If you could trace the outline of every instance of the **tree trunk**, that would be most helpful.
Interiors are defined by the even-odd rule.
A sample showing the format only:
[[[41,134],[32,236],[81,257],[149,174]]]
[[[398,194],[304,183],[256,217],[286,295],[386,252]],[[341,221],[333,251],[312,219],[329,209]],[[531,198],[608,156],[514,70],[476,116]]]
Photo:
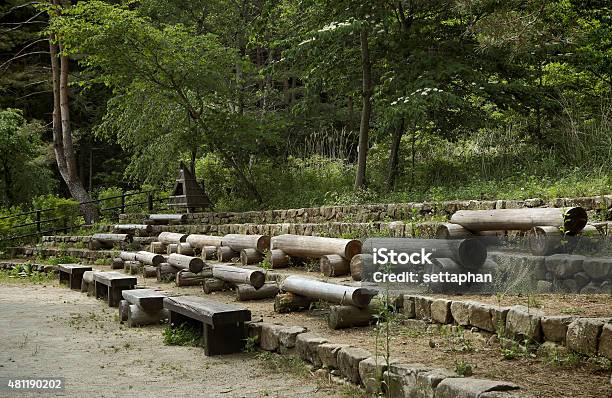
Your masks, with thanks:
[[[349,261],[338,255],[333,254],[331,255],[326,255],[320,258],[320,270],[322,274],[328,277],[332,277],[345,275],[349,273]]]
[[[349,260],[355,255],[361,253],[362,243],[358,240],[300,235],[285,234],[276,236],[271,239],[271,249],[279,249],[290,256],[306,258],[319,258],[325,255],[336,254],[348,260]]]
[[[72,136],[70,123],[68,78],[69,60],[67,56],[58,56],[62,46],[55,43],[56,37],[51,33],[49,39],[54,102],[53,113],[53,134],[54,150],[59,171],[72,197],[80,203],[80,207],[87,223],[96,222],[99,218],[99,213],[95,204],[91,203],[91,197],[85,189],[77,171],[76,159],[72,141]],[[58,0],[53,0],[52,3],[55,7],[60,5]],[[51,17],[58,17],[54,10]]]
[[[228,265],[215,265],[213,268],[213,277],[232,283],[248,284],[257,289],[261,288],[265,282],[265,275],[262,271],[243,268],[236,267]]]
[[[301,311],[309,308],[311,303],[315,301],[310,298],[288,292],[286,293],[278,294],[275,298],[274,307],[274,311],[278,313],[285,313],[297,311]]]
[[[203,269],[205,265],[202,259],[198,257],[189,256],[173,253],[168,256],[167,261],[169,264],[177,268],[183,269],[187,269],[194,273],[199,273]]]
[[[359,137],[358,166],[355,181],[355,189],[360,189],[365,186],[367,153],[368,151],[369,129],[371,110],[371,91],[372,87],[371,74],[371,66],[369,54],[368,37],[368,32],[366,26],[361,31],[360,37],[362,62],[362,108]]]
[[[386,183],[386,187],[389,192],[394,190],[397,175],[397,171],[399,155],[399,150],[402,136],[404,132],[404,119],[402,118],[400,123],[393,132],[389,159],[387,180]]]
[[[282,283],[281,290],[299,295],[339,304],[353,305],[359,307],[367,307],[370,302],[377,292],[374,290],[358,287],[353,287],[325,282],[293,275],[286,278]]]
[[[274,297],[278,294],[279,290],[278,286],[276,282],[265,283],[261,288],[255,289],[252,285],[246,284],[237,284],[235,289],[237,301],[243,301],[265,299]]]
[[[261,253],[262,253],[270,249],[270,237],[266,235],[257,235],[235,234],[228,234],[223,236],[221,241],[222,246],[226,246],[230,247],[233,251],[239,252],[243,249],[255,249]]]
[[[330,328],[335,330],[344,328],[348,328],[356,326],[367,326],[376,323],[377,320],[378,310],[376,305],[372,304],[366,308],[359,308],[349,305],[335,305],[330,307],[330,312],[328,318],[328,325]]]

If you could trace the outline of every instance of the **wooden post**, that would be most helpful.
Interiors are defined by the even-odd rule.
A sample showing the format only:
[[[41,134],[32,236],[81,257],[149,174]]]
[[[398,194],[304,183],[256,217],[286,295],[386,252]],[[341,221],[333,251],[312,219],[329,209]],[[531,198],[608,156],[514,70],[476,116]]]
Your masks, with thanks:
[[[278,294],[275,298],[274,307],[274,311],[278,313],[285,313],[306,310],[304,309],[308,309],[313,301],[311,298],[294,294],[289,292]]]
[[[124,260],[119,257],[118,258],[114,258],[112,263],[111,265],[111,269],[123,269],[124,265]]]
[[[128,319],[128,312],[130,304],[127,300],[121,300],[118,309],[120,322],[126,322]]]
[[[242,249],[240,252],[240,256],[241,264],[245,266],[250,264],[254,264],[258,263],[262,261],[264,256],[256,249],[252,248],[248,248],[246,249]]]
[[[173,253],[177,253],[178,245],[180,244],[175,243],[167,245],[166,250],[166,254],[168,254],[168,255]]]
[[[138,261],[125,261],[124,264],[124,271],[129,274],[131,275],[135,275],[139,273],[143,270],[143,264]]]
[[[374,263],[373,262],[373,258],[371,254],[358,254],[351,259],[350,264],[350,273],[353,280],[357,281],[361,281],[364,264],[366,261],[370,264]]]
[[[349,265],[349,261],[338,255],[328,255],[320,257],[320,270],[323,275],[330,277],[346,275],[348,274],[350,269]]]
[[[203,283],[204,279],[212,277],[212,272],[206,269],[201,272],[196,274],[185,270],[182,270],[176,273],[175,282],[177,287],[185,286],[189,286],[200,285]]]
[[[127,324],[131,327],[149,325],[154,324],[158,324],[169,318],[169,314],[168,310],[164,309],[159,311],[151,312],[147,312],[143,310],[137,305],[129,305],[128,312]]]
[[[164,243],[160,242],[152,242],[150,246],[150,250],[152,253],[159,254],[165,254],[167,249],[166,245]]]
[[[189,243],[183,242],[185,243],[180,243],[178,244],[176,252],[179,254],[187,255],[190,256],[194,256],[194,249]]]
[[[180,270],[176,268],[167,263],[162,263],[157,267],[156,272],[157,270],[156,276],[158,282],[169,282],[175,279],[175,275]]]
[[[266,253],[266,258],[270,264],[273,269],[286,268],[291,264],[291,259],[286,253],[281,250],[277,249],[273,249]]]
[[[298,276],[289,276],[283,281],[281,286],[282,290],[290,292],[315,299],[319,299],[334,303],[352,305],[359,307],[366,307],[377,293],[375,290],[358,287],[351,287],[342,285],[323,282]]]
[[[217,250],[216,246],[203,246],[201,250],[202,250],[202,259],[205,260],[212,260],[217,258]]]
[[[278,284],[275,282],[270,282],[264,284],[260,289],[256,289],[252,286],[248,284],[237,284],[235,289],[236,295],[236,299],[239,301],[257,300],[262,299],[272,298],[276,296],[279,291]]]
[[[349,305],[336,305],[330,306],[330,312],[328,316],[328,326],[334,330],[359,326],[367,326],[376,323],[378,311],[375,305],[371,304],[366,308],[360,308]]]
[[[144,277],[147,278],[153,278],[157,276],[157,271],[158,267],[152,266],[144,266],[143,273]]]
[[[202,289],[204,293],[209,294],[210,294],[217,291],[222,291],[228,288],[228,284],[224,281],[220,279],[216,278],[205,278],[202,285]]]
[[[239,258],[240,254],[237,252],[233,250],[228,246],[217,246],[216,250],[217,254],[217,260],[221,262],[226,262],[231,261],[235,258]]]

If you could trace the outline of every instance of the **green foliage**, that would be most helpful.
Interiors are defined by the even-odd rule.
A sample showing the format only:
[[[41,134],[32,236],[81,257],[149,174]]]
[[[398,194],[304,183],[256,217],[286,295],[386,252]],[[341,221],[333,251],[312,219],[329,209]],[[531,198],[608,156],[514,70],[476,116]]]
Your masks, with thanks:
[[[80,259],[76,257],[67,255],[57,255],[59,256],[54,256],[43,258],[39,261],[52,265],[65,264],[71,264],[80,263]]]
[[[27,263],[18,264],[10,270],[0,270],[0,282],[23,282],[39,284],[45,283],[49,283],[57,279],[57,272],[43,272],[35,271],[31,263],[27,262]]]
[[[1,150],[0,156],[0,204],[10,206],[25,203],[35,196],[50,191],[54,184],[54,180],[50,171],[47,166],[45,156],[46,148],[43,144],[41,137],[44,130],[41,124],[37,122],[28,123],[20,110],[10,108],[5,110],[0,109],[0,146]]]
[[[473,373],[473,365],[468,362],[462,360],[459,360],[455,361],[455,372],[459,375],[463,377],[470,377]]]
[[[171,325],[164,328],[163,333],[163,340],[165,345],[194,346],[198,346],[200,342],[202,336],[199,330],[193,326],[185,323],[179,326]]]

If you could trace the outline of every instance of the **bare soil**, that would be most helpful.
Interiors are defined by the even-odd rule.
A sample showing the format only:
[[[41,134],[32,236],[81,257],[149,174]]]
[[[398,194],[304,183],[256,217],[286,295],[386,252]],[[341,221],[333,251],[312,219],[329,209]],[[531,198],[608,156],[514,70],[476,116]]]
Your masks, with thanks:
[[[454,370],[457,362],[461,361],[473,365],[473,377],[503,380],[513,382],[521,386],[522,391],[541,398],[593,398],[612,397],[611,370],[604,361],[603,367],[598,363],[583,361],[577,364],[560,366],[553,364],[548,356],[523,355],[517,352],[516,359],[508,360],[503,358],[499,344],[488,345],[489,334],[473,333],[465,330],[462,337],[450,337],[435,331],[422,331],[397,322],[392,325],[389,334],[389,351],[392,358],[407,363],[419,363]],[[237,303],[250,309],[254,320],[260,318],[265,322],[303,326],[335,343],[349,344],[368,349],[374,356],[377,350],[381,355],[385,350],[380,340],[385,340],[385,331],[377,332],[375,327],[363,327],[332,331],[327,325],[325,308],[289,314],[279,314],[273,311],[273,299]],[[608,295],[569,295],[539,295],[531,296],[541,310],[550,315],[569,314],[594,317],[612,317],[612,298]],[[202,292],[200,287],[176,287],[171,283],[163,284],[151,279],[145,279],[139,276],[138,283],[180,294],[202,295],[227,303],[236,303],[234,292],[217,292],[207,296]],[[528,296],[502,296],[501,306],[517,304],[527,305]],[[454,296],[455,299],[475,300],[497,304],[499,298],[495,296]]]
[[[206,358],[201,347],[164,346],[162,336],[162,326],[139,328],[128,328],[117,321],[117,310],[109,308],[103,303],[78,292],[58,287],[56,283],[44,285],[0,284],[0,377],[65,377],[66,389],[53,395],[72,397],[96,396],[101,397],[194,397],[341,397],[344,393],[342,388],[313,376],[299,377],[289,373],[278,373],[267,368],[266,363],[253,354],[247,353]],[[40,393],[10,393],[0,388],[0,396],[40,396]]]

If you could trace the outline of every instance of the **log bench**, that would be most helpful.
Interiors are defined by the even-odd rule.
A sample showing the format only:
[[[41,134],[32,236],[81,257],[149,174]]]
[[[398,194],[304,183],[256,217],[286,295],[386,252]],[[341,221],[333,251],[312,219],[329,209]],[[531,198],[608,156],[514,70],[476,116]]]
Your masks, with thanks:
[[[170,312],[170,323],[172,327],[178,327],[185,323],[200,329],[203,335],[202,344],[207,356],[219,355],[240,352],[244,347],[246,336],[245,321],[251,320],[251,314],[250,310],[237,306],[218,302],[207,298],[193,296],[165,297],[163,301],[164,308]]]
[[[132,290],[123,290],[121,293],[123,298],[128,304],[127,306],[120,304],[119,309],[119,313],[122,320],[127,322],[130,327],[154,324],[158,324],[168,318],[168,311],[164,309],[163,301],[167,296],[162,292],[150,289],[134,289]]]
[[[110,271],[112,272],[104,272],[94,273],[94,279],[96,299],[97,298],[105,299],[110,307],[118,307],[120,301],[122,297],[122,291],[134,289],[134,287],[137,283],[137,277],[128,276],[122,273]]]
[[[68,282],[68,286],[72,289],[77,290],[81,289],[83,274],[87,271],[92,271],[92,267],[88,266],[84,266],[79,264],[59,264],[58,267],[59,278],[60,284],[63,283]]]

